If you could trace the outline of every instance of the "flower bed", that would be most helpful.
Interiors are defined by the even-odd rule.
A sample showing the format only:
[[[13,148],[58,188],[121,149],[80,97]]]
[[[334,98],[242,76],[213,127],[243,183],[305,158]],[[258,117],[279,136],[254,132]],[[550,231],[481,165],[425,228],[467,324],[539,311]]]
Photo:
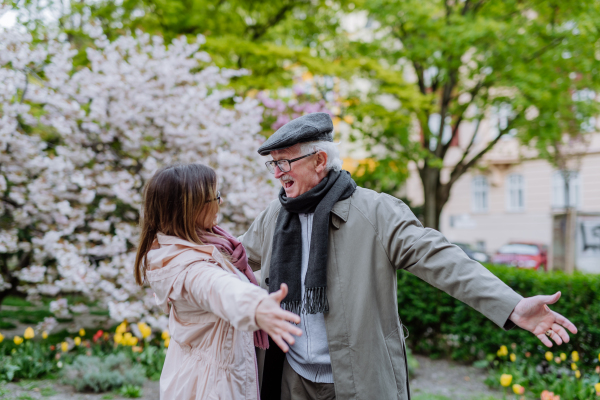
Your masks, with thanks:
[[[125,321],[114,328],[114,333],[98,330],[92,333],[82,329],[75,335],[70,335],[65,331],[51,335],[43,332],[36,335],[33,328],[29,327],[24,331],[23,336],[16,336],[9,340],[0,334],[0,380],[11,381],[25,379],[58,378],[82,391],[103,391],[124,388],[137,386],[147,378],[159,379],[170,340],[168,330],[156,335],[146,323],[129,324]],[[89,369],[77,373],[76,368],[68,368],[72,365],[95,365],[100,366],[93,371]],[[120,371],[125,366],[131,366],[132,373],[125,374]]]
[[[597,399],[600,394],[600,365],[593,367],[582,366],[579,352],[574,351],[569,354],[561,351],[553,352],[549,351],[533,354],[528,351],[520,351],[518,345],[514,343],[509,347],[502,345],[495,355],[488,356],[489,365],[492,369],[486,383],[495,387],[505,387],[505,392],[512,392],[519,398],[526,394],[542,400],[576,400]]]

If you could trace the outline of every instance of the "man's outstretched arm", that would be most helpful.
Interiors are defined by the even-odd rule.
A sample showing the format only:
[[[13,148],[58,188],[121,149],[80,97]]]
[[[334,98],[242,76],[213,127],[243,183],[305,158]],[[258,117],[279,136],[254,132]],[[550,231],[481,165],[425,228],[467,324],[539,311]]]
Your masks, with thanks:
[[[564,317],[550,310],[547,305],[555,303],[560,297],[559,293],[552,296],[538,296],[523,298],[478,262],[472,260],[458,247],[449,243],[441,233],[432,229],[424,228],[407,206],[398,200],[390,197],[380,205],[382,212],[378,213],[378,225],[384,246],[387,250],[390,261],[397,269],[404,269],[477,310],[502,328],[509,329],[516,325],[533,333],[547,346],[553,346],[545,332],[551,331],[550,336],[556,343],[560,344],[569,340],[566,329],[573,333],[577,332],[576,327]]]

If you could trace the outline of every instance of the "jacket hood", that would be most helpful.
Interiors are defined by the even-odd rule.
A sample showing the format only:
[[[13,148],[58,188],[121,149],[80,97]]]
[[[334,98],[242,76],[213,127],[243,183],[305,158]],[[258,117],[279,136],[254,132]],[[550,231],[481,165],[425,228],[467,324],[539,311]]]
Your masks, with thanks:
[[[191,264],[201,261],[214,261],[225,269],[231,269],[224,259],[220,252],[212,245],[199,245],[176,237],[158,233],[156,238],[150,250],[147,255],[146,273],[148,281],[154,291],[156,303],[165,313],[169,313],[168,303],[170,294],[179,274]]]

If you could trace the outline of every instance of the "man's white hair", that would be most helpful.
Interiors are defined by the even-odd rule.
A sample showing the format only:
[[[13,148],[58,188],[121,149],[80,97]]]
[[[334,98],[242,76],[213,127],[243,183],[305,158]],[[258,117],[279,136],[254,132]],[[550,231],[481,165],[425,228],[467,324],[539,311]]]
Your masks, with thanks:
[[[327,158],[326,171],[340,171],[342,168],[342,161],[339,154],[338,144],[332,142],[326,141],[313,141],[311,142],[300,143],[300,150],[302,154],[308,154],[317,151],[323,151],[327,154]]]

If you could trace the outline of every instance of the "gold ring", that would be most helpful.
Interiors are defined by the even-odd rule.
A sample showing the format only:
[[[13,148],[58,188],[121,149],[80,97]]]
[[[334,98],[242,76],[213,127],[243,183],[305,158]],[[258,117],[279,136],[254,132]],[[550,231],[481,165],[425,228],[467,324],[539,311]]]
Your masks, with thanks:
[[[548,338],[552,337],[552,335],[553,331],[551,330],[549,330],[545,332],[546,336],[550,337]]]

